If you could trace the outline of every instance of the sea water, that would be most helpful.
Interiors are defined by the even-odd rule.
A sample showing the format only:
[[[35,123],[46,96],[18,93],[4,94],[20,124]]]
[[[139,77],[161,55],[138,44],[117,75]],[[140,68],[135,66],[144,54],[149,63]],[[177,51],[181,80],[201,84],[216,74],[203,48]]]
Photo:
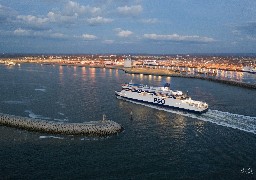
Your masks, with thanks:
[[[249,89],[196,79],[192,79],[146,75],[135,75],[125,74],[122,70],[67,66],[31,64],[23,64],[19,66],[0,66],[0,112],[2,113],[60,122],[84,122],[102,119],[102,115],[106,114],[108,118],[120,124],[125,128],[124,132],[114,136],[102,137],[71,136],[47,134],[0,126],[0,179],[142,179],[184,179],[188,178],[203,179],[229,179],[256,178],[256,90]],[[115,98],[114,91],[122,89],[120,84],[131,81],[156,86],[160,86],[167,82],[171,83],[171,88],[188,92],[193,99],[207,102],[209,106],[209,111],[201,115],[124,101]]]

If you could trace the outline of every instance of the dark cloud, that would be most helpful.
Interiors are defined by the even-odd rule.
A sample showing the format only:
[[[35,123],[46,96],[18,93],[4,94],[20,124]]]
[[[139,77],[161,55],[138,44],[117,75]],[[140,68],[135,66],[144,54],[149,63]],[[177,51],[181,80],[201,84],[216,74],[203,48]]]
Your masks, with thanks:
[[[145,39],[157,41],[165,41],[176,42],[193,43],[211,43],[216,41],[213,38],[209,37],[204,37],[196,35],[186,35],[172,34],[163,35],[161,34],[144,34],[143,36]]]
[[[255,40],[256,38],[256,21],[254,22],[248,22],[242,25],[235,26],[234,34],[244,37],[246,37],[246,38]]]
[[[4,6],[0,4],[0,23],[3,25],[10,24],[15,18],[17,14],[17,12],[11,8]],[[5,26],[1,26],[2,29]]]

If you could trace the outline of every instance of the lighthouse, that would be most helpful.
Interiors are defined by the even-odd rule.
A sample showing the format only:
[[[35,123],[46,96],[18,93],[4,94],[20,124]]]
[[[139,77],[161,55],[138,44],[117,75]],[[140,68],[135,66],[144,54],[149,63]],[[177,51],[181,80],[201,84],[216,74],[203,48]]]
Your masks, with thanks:
[[[130,56],[126,58],[124,62],[124,68],[131,68],[132,66],[132,61]]]

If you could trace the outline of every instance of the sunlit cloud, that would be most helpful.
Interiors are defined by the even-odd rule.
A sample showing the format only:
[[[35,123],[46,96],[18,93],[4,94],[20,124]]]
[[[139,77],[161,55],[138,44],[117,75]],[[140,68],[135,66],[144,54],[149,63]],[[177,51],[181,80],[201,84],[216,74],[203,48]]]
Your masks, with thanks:
[[[65,6],[63,13],[64,14],[72,15],[75,14],[81,15],[82,14],[86,14],[84,13],[95,15],[100,13],[101,11],[102,10],[98,7],[92,7],[88,5],[87,6],[81,5],[79,3],[72,1],[68,1],[66,5]]]
[[[81,38],[82,36],[82,39],[87,40],[93,40],[97,39],[97,36],[90,34],[82,34]]]
[[[133,33],[133,32],[128,30],[124,30],[120,28],[115,28],[117,29],[113,29],[117,32],[117,36],[122,37],[128,37],[132,35]]]
[[[49,22],[60,23],[65,23],[72,22],[72,23],[77,20],[78,16],[78,14],[73,14],[72,16],[70,15],[65,15],[61,14],[58,12],[54,12],[50,11],[47,15],[47,17],[49,21]]]
[[[113,21],[112,19],[104,18],[100,16],[95,15],[100,14],[101,10],[100,8],[96,7],[92,7],[88,5],[87,6],[81,5],[79,3],[72,1],[68,1],[62,9],[57,11],[58,10],[51,10],[45,15],[40,16],[32,15],[18,15],[16,18],[19,22],[24,24],[36,26],[40,26],[45,25],[51,23],[57,23],[59,24],[64,23],[62,24],[69,23],[73,24],[75,23],[83,20],[84,18],[89,17],[90,18],[87,18],[88,23],[92,25],[97,24],[108,23]],[[95,17],[90,17],[91,16],[97,16]]]
[[[142,6],[140,5],[136,5],[132,6],[128,6],[118,7],[117,10],[120,14],[126,15],[130,15],[134,16],[140,14],[143,10]]]
[[[24,29],[20,28],[19,28],[15,30],[14,31],[14,35],[22,36],[26,36],[30,35],[30,32],[32,31]]]
[[[13,31],[14,36],[15,35],[18,36],[35,37],[51,38],[56,39],[62,39],[67,38],[67,35],[66,35],[62,33],[56,32],[51,31],[53,30],[37,31],[29,29],[26,29],[18,28]]]
[[[110,23],[114,20],[113,19],[105,18],[104,18],[100,16],[96,16],[98,17],[93,17],[88,19],[87,22],[91,25],[105,24]]]
[[[38,17],[31,15],[25,15],[27,16],[23,15],[18,15],[17,18],[18,20],[22,20],[24,22],[28,24],[35,25],[42,25],[48,22],[49,20],[48,18],[44,18]]]

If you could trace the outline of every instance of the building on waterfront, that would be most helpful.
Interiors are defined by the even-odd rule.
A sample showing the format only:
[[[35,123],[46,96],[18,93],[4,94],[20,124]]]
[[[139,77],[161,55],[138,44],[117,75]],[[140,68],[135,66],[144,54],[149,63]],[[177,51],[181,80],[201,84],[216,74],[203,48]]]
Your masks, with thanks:
[[[132,61],[130,56],[126,58],[124,62],[124,68],[131,68],[132,66]]]

